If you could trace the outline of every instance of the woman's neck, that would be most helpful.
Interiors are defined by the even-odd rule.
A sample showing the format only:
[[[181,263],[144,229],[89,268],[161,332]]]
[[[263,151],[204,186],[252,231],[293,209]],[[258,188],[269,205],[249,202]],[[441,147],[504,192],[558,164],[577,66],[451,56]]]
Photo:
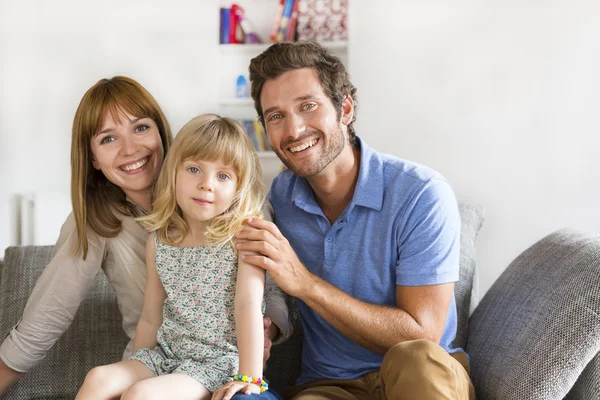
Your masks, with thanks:
[[[126,191],[125,193],[128,199],[148,213],[152,213],[152,190],[153,189],[149,188],[145,190],[135,191]]]

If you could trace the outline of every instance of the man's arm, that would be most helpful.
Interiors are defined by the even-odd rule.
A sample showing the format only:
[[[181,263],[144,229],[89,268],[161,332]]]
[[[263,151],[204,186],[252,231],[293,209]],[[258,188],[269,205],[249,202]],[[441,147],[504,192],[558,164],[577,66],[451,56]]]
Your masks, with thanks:
[[[242,230],[238,235],[238,250],[256,251],[260,255],[246,255],[244,261],[267,270],[282,290],[301,299],[330,324],[346,336],[365,347],[382,354],[398,342],[424,338],[438,343],[443,333],[448,308],[452,298],[454,283],[426,286],[396,286],[396,307],[377,305],[364,302],[352,297],[310,272],[300,261],[289,243],[274,224],[257,218],[248,220],[249,229]]]
[[[427,339],[439,344],[443,332],[446,318],[451,299],[454,285],[453,283],[437,285],[412,287],[404,286],[396,286],[396,301],[397,307],[372,304],[358,300],[319,278],[316,279],[321,282],[313,284],[301,299],[332,326],[349,338],[362,346],[384,355],[391,347],[400,342],[418,339]]]

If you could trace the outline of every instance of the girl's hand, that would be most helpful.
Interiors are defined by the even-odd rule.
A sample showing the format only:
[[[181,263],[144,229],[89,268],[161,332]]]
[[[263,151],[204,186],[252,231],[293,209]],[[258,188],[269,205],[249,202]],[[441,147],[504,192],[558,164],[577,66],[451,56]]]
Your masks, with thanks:
[[[236,393],[240,392],[247,395],[254,394],[260,394],[260,388],[258,385],[250,383],[238,381],[234,381],[224,385],[224,386],[218,389],[213,393],[212,400],[228,400],[232,398]]]

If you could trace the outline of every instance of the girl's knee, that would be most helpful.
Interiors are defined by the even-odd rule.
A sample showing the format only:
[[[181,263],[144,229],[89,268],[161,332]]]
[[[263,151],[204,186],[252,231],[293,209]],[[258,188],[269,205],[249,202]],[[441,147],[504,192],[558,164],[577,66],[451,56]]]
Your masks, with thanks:
[[[110,365],[101,366],[95,367],[88,372],[85,378],[84,383],[88,385],[92,385],[96,386],[103,385],[110,381],[111,379]]]
[[[145,385],[144,382],[138,382],[127,389],[121,396],[121,400],[146,400],[151,398],[151,394],[148,389],[148,385]]]

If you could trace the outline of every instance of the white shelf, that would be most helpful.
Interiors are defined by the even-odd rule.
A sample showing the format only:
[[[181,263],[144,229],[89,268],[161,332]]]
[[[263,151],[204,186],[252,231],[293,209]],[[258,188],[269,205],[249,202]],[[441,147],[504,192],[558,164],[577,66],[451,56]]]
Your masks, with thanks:
[[[253,54],[257,55],[261,53],[269,47],[274,43],[268,42],[270,43],[252,44],[220,44],[219,47],[220,51],[224,54],[246,54],[250,55]],[[348,42],[346,41],[333,41],[331,42],[323,42],[319,43],[327,48],[332,51],[343,51],[347,50]]]
[[[218,103],[222,106],[231,106],[240,107],[253,106],[254,104],[253,100],[250,98],[232,98],[228,99],[223,99]]]

